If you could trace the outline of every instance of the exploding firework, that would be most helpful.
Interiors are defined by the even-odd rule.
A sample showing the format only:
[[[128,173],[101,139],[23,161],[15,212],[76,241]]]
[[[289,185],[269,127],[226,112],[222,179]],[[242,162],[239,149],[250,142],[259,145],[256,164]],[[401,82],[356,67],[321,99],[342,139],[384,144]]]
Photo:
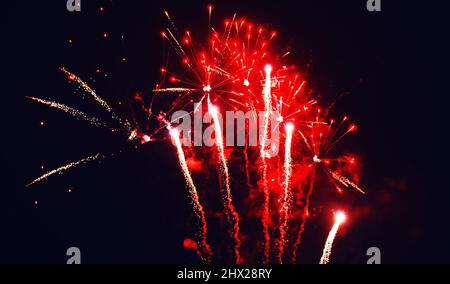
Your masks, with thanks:
[[[340,123],[336,125],[335,119],[327,119],[328,110],[324,113],[319,106],[312,115],[313,119],[305,123],[304,127],[298,130],[299,140],[303,144],[302,151],[302,156],[307,157],[306,163],[309,173],[309,178],[307,182],[304,205],[301,215],[301,222],[294,245],[292,258],[292,262],[296,262],[298,248],[301,242],[301,238],[305,228],[305,225],[310,215],[310,199],[313,192],[316,179],[320,174],[324,174],[339,194],[343,191],[342,186],[346,188],[351,188],[363,194],[365,193],[360,186],[349,178],[345,176],[347,174],[352,175],[355,180],[358,177],[353,173],[357,165],[356,157],[345,155],[330,156],[332,151],[345,136],[357,130],[356,124],[350,124],[345,130],[348,120],[348,116],[344,116]]]
[[[323,177],[331,182],[327,183],[339,192],[347,188],[364,193],[355,170],[357,165],[355,156],[338,154],[336,147],[347,134],[357,131],[356,124],[348,124],[348,115],[339,122],[328,118],[329,108],[323,111],[320,102],[306,90],[307,83],[303,74],[292,65],[282,62],[288,53],[280,54],[272,49],[271,43],[276,36],[276,32],[264,28],[234,14],[230,19],[225,20],[221,27],[213,27],[212,6],[208,5],[208,17],[207,40],[197,42],[193,37],[201,37],[188,30],[182,33],[167,10],[163,12],[170,25],[160,33],[164,43],[179,56],[172,58],[168,53],[163,62],[160,80],[151,91],[151,97],[147,98],[139,92],[134,98],[139,104],[147,119],[143,124],[123,118],[81,78],[63,67],[59,69],[105,111],[109,113],[116,126],[111,126],[94,116],[61,103],[34,97],[26,97],[33,101],[65,112],[78,119],[84,120],[95,126],[102,127],[125,134],[129,142],[136,141],[141,144],[149,143],[157,140],[171,140],[174,144],[178,162],[188,190],[194,212],[200,223],[198,237],[195,241],[189,238],[185,240],[185,247],[194,249],[202,260],[209,263],[214,255],[207,239],[207,217],[208,199],[200,201],[198,192],[203,189],[194,184],[178,131],[170,117],[178,110],[187,110],[189,117],[206,102],[215,136],[213,148],[201,147],[202,151],[216,153],[219,182],[217,187],[222,199],[223,213],[229,226],[229,236],[233,242],[231,253],[236,263],[251,262],[243,256],[250,255],[262,262],[286,262],[286,253],[292,251],[291,262],[297,262],[297,253],[307,221],[310,217],[312,191],[318,191],[318,179]],[[224,132],[220,117],[222,111],[249,111],[256,120],[262,121],[258,130],[258,145],[250,147],[247,135],[244,149],[234,150],[242,154],[245,165],[245,182],[233,179],[231,164],[227,159]],[[250,208],[236,208],[234,191],[243,186],[247,187],[255,198],[248,200],[257,203],[251,208],[259,208],[257,216],[262,227],[262,251],[243,253],[242,240],[254,239],[256,243],[260,239],[241,230],[242,221],[254,215]],[[27,186],[32,186],[51,176],[104,157],[99,153],[50,171],[30,182]],[[334,238],[345,217],[344,213],[335,213],[335,222],[327,239],[320,263],[328,263]],[[278,143],[284,141],[284,157],[272,156],[269,131],[271,127],[282,132],[282,138],[274,142]],[[248,130],[251,126],[249,122],[244,128]]]

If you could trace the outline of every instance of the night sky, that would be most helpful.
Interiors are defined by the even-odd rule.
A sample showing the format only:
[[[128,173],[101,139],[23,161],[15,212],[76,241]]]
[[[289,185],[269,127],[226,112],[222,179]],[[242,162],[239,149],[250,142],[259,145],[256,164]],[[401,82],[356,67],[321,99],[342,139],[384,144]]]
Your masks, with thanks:
[[[125,142],[127,138],[76,120],[63,113],[26,100],[24,96],[33,96],[61,101],[108,120],[108,115],[91,100],[83,100],[73,94],[73,86],[57,68],[65,66],[83,78],[124,117],[130,117],[133,111],[132,97],[137,92],[148,92],[158,80],[163,53],[160,32],[168,24],[161,12],[168,9],[181,29],[188,28],[201,35],[207,32],[207,1],[82,1],[82,11],[70,13],[66,10],[65,1],[28,1],[11,1],[3,10],[6,29],[2,34],[3,79],[1,109],[2,122],[0,174],[0,263],[66,263],[66,248],[73,246],[81,248],[83,263],[194,263],[198,261],[194,253],[183,248],[183,240],[194,233],[192,212],[173,146],[165,142],[149,143],[137,149]],[[274,28],[279,34],[276,44],[280,49],[289,46],[293,54],[291,62],[307,72],[309,86],[327,103],[343,94],[336,107],[340,115],[348,114],[360,130],[345,141],[345,149],[359,153],[363,168],[361,181],[368,194],[349,198],[346,205],[358,214],[346,225],[335,246],[332,257],[332,263],[365,263],[367,247],[375,246],[381,249],[383,263],[446,263],[450,251],[448,202],[450,195],[448,180],[448,86],[448,68],[445,63],[449,6],[441,1],[382,1],[382,13],[368,13],[365,0],[322,1],[214,1],[213,23],[217,24],[234,13]],[[325,218],[319,218],[309,223],[299,255],[299,262],[316,263],[320,257],[323,241],[331,225]],[[114,157],[90,164],[51,178],[29,189],[24,185],[45,171],[96,152],[117,153]],[[221,242],[220,222],[213,221],[210,228],[213,246]]]

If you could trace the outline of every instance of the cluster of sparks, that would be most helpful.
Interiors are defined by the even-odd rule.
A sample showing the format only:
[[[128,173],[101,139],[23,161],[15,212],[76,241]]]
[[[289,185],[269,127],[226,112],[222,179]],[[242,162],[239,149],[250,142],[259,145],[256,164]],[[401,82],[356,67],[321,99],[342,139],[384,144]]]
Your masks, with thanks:
[[[195,215],[200,223],[198,237],[195,242],[187,242],[197,253],[203,261],[209,263],[214,260],[213,248],[208,241],[207,202],[203,201],[192,176],[185,153],[189,147],[182,146],[180,134],[173,126],[169,118],[174,111],[190,108],[196,102],[206,102],[208,111],[211,115],[215,136],[215,146],[213,150],[217,156],[220,194],[223,200],[223,213],[229,225],[228,230],[232,245],[231,252],[236,263],[246,263],[242,250],[243,231],[239,227],[246,208],[235,208],[232,185],[240,183],[232,179],[225,149],[223,130],[218,116],[219,111],[234,110],[251,111],[256,118],[262,113],[263,127],[259,143],[256,147],[257,159],[252,161],[249,154],[253,149],[247,145],[243,149],[235,146],[232,151],[240,151],[245,159],[246,187],[262,195],[260,220],[262,225],[263,245],[260,260],[264,263],[279,262],[297,262],[297,253],[307,220],[311,217],[311,196],[317,185],[318,176],[324,176],[338,192],[349,189],[364,193],[352,168],[356,165],[356,158],[348,155],[333,155],[335,146],[348,134],[357,130],[356,124],[348,124],[349,117],[345,116],[339,122],[329,118],[329,108],[322,108],[320,104],[306,88],[306,79],[294,66],[281,63],[290,52],[279,55],[272,53],[271,44],[277,33],[255,25],[234,15],[231,19],[225,20],[223,29],[217,29],[211,25],[212,5],[208,9],[208,41],[194,41],[194,35],[188,30],[181,34],[167,10],[164,14],[170,26],[161,32],[164,43],[180,57],[179,65],[173,69],[169,68],[169,57],[164,60],[165,64],[161,68],[161,79],[155,87],[149,103],[143,107],[149,121],[157,121],[156,126],[150,123],[143,127],[131,123],[126,119],[121,118],[114,111],[86,82],[65,68],[61,68],[69,80],[76,83],[83,91],[91,96],[120,125],[114,129],[95,117],[60,103],[33,97],[26,97],[32,101],[58,109],[98,127],[105,127],[125,133],[129,139],[143,144],[161,139],[172,140],[189,193]],[[270,117],[275,114],[278,128],[282,134],[279,141],[283,152],[282,158],[267,156],[269,135]],[[328,263],[334,238],[346,217],[344,213],[339,211],[335,215],[335,222],[326,241],[320,263]],[[31,186],[53,175],[103,157],[100,153],[49,171],[26,185]],[[159,100],[168,100],[171,106],[163,110],[157,110]],[[251,173],[259,178],[256,182],[250,177]],[[138,97],[144,106],[144,99]]]

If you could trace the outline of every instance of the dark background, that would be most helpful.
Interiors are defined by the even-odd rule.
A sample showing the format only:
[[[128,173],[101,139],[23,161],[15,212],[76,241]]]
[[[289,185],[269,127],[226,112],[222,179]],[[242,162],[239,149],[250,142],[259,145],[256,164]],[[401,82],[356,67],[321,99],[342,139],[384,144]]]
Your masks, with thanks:
[[[0,202],[0,263],[66,263],[65,250],[71,246],[80,247],[84,263],[180,263],[197,261],[192,252],[183,249],[181,240],[193,234],[191,210],[172,146],[166,143],[151,143],[137,149],[124,144],[124,138],[75,120],[64,114],[26,100],[27,95],[53,99],[76,106],[107,119],[95,102],[78,98],[57,67],[65,66],[88,81],[119,113],[129,117],[132,111],[130,99],[136,91],[149,90],[158,79],[162,54],[159,32],[167,25],[161,13],[167,8],[181,29],[187,27],[199,34],[207,32],[206,6],[209,1],[82,1],[82,12],[66,12],[65,2],[12,1],[2,9],[6,30],[2,35],[3,85],[0,104],[2,116]],[[294,63],[304,69],[308,64],[308,79],[312,88],[327,101],[348,92],[336,107],[357,122],[360,130],[345,144],[353,151],[360,153],[363,164],[362,182],[369,193],[349,206],[361,215],[349,224],[336,244],[331,261],[337,263],[365,263],[367,247],[374,246],[381,248],[383,263],[448,263],[449,215],[447,205],[449,199],[447,162],[448,158],[447,87],[448,68],[446,64],[449,6],[439,1],[382,1],[382,13],[368,13],[365,0],[344,1],[214,1],[213,24],[236,12],[258,23],[270,23],[280,36],[276,44],[292,47]],[[99,151],[117,153],[115,157],[91,164],[50,179],[31,188],[24,188],[26,183],[46,170]],[[305,235],[305,248],[300,251],[301,262],[317,262],[330,223],[314,221],[310,231],[321,232],[320,241],[313,235]],[[104,32],[108,32],[108,40],[101,38]],[[105,13],[99,13],[99,6],[105,7]]]

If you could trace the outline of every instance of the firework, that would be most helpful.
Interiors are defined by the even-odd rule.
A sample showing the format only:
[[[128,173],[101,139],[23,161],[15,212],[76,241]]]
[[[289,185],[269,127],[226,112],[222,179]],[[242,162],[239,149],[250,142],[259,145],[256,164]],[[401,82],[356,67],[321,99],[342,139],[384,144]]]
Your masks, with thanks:
[[[46,179],[51,176],[57,174],[61,174],[68,170],[79,166],[99,159],[104,157],[102,154],[98,153],[97,154],[81,159],[77,161],[71,162],[67,164],[52,170],[40,176],[27,184],[26,187],[29,187],[41,181]]]
[[[290,180],[292,172],[291,148],[292,142],[292,135],[294,128],[293,124],[289,123],[285,126],[286,132],[285,151],[284,168],[284,189],[282,210],[280,216],[280,230],[279,249],[278,260],[281,264],[284,251],[285,243],[285,236],[288,229],[288,223],[290,211],[292,200],[292,196],[290,190]]]
[[[118,117],[108,103],[99,96],[96,93],[89,85],[73,73],[69,71],[65,68],[61,66],[60,70],[65,73],[70,81],[75,81],[81,86],[83,90],[90,94],[103,108],[111,114],[112,118],[120,122],[122,128],[129,136],[129,140],[133,140],[138,137],[137,130],[131,130],[131,126],[127,120],[124,121]],[[102,122],[97,118],[87,114],[79,110],[57,102],[34,97],[27,96],[26,98],[59,110],[61,110],[69,114],[78,119],[82,119],[97,127],[102,126],[111,129],[114,133],[114,128]],[[68,170],[98,159],[106,157],[102,154],[99,153],[94,155],[72,162],[47,172],[26,185],[28,187],[40,182],[55,174],[61,174]],[[152,139],[147,135],[142,134],[139,138],[146,142]]]
[[[225,189],[224,196],[224,201],[228,220],[232,226],[231,230],[231,234],[233,238],[234,242],[234,252],[237,263],[241,263],[241,259],[239,250],[240,246],[239,231],[239,216],[233,205],[232,200],[232,196],[231,192],[229,172],[227,162],[224,151],[224,145],[222,135],[221,123],[220,123],[218,115],[218,111],[216,107],[212,105],[208,97],[208,110],[212,117],[215,129],[215,139],[218,152],[218,156],[220,163],[220,173],[222,177],[222,185]]]
[[[89,85],[76,75],[73,73],[69,71],[64,67],[61,67],[60,70],[66,74],[67,74],[67,78],[72,81],[74,81],[79,84],[82,88],[84,90],[93,97],[95,101],[99,103],[104,109],[110,113],[112,117],[123,125],[127,130],[131,131],[131,127],[129,122],[127,120],[123,121],[113,110],[106,101],[105,101],[99,96],[96,93]]]
[[[181,63],[185,68],[184,73],[168,67],[169,58],[165,59],[165,64],[161,69],[161,80],[157,87],[158,93],[173,92],[173,84],[180,85],[174,88],[181,88],[179,93],[194,93],[186,100],[190,100],[198,94],[201,98],[203,92],[208,92],[214,102],[219,101],[234,110],[243,109],[252,109],[252,107],[261,103],[260,92],[264,82],[261,66],[269,57],[269,46],[271,41],[275,36],[276,32],[269,32],[261,27],[257,27],[245,19],[238,19],[236,13],[231,20],[226,20],[224,29],[220,31],[209,25],[207,46],[195,42],[193,33],[188,30],[181,35],[169,13],[165,10],[164,14],[171,26],[160,33],[162,37],[175,51],[179,56]],[[208,8],[209,16],[212,10]],[[180,105],[183,100],[179,100]]]
[[[327,178],[338,192],[342,192],[340,184],[348,188],[352,188],[363,194],[365,193],[361,187],[356,183],[343,175],[351,173],[352,168],[356,167],[356,158],[349,156],[340,156],[330,157],[334,149],[343,138],[350,133],[354,132],[357,128],[355,124],[350,124],[346,130],[341,131],[348,120],[348,116],[344,116],[340,123],[337,126],[334,119],[327,119],[327,111],[323,112],[319,106],[316,110],[311,121],[306,122],[304,127],[296,132],[300,135],[304,148],[304,152],[308,158],[307,165],[310,171],[309,185],[305,197],[305,204],[302,211],[301,217],[301,221],[294,246],[292,258],[292,262],[296,262],[298,248],[301,242],[301,237],[304,231],[307,220],[309,216],[310,200],[316,179],[323,172]]]
[[[339,212],[335,213],[335,220],[334,224],[331,229],[326,240],[322,256],[320,260],[320,264],[326,264],[329,262],[329,258],[331,253],[333,242],[341,224],[346,221],[346,217],[345,213],[339,211]]]
[[[269,120],[272,109],[271,108],[271,78],[272,66],[270,65],[266,65],[264,69],[266,74],[265,80],[264,91],[263,89],[264,99],[264,122],[263,134],[261,144],[261,157],[265,157],[267,156],[266,151],[266,142],[268,138]]]
[[[35,101],[48,106],[54,108],[61,110],[75,117],[75,118],[82,119],[89,122],[91,124],[98,127],[109,127],[104,123],[100,122],[98,119],[78,110],[62,104],[52,101],[44,100],[39,98],[33,97],[29,97],[27,96],[28,99]]]
[[[206,42],[193,40],[197,35],[188,30],[183,33],[167,10],[163,12],[170,25],[161,32],[162,39],[179,57],[165,57],[159,81],[151,91],[151,98],[145,98],[146,91],[133,97],[147,117],[143,125],[135,119],[130,122],[121,116],[82,79],[64,67],[60,68],[67,76],[70,82],[74,82],[106,111],[120,127],[112,127],[93,116],[58,102],[32,97],[27,98],[38,103],[60,110],[94,125],[125,132],[129,140],[143,144],[159,140],[173,140],[180,168],[188,189],[194,212],[200,223],[198,240],[185,239],[184,246],[197,252],[202,260],[210,263],[213,255],[207,240],[207,217],[202,205],[207,205],[209,200],[200,201],[197,187],[193,181],[181,142],[179,133],[172,125],[171,115],[178,110],[191,110],[194,103],[200,103],[185,115],[190,116],[206,101],[214,130],[220,182],[220,191],[224,207],[224,214],[230,226],[229,233],[233,243],[232,253],[237,264],[244,262],[241,240],[240,222],[250,215],[249,208],[240,208],[240,216],[235,208],[230,181],[230,170],[225,151],[225,137],[219,111],[250,111],[256,120],[262,120],[262,128],[258,130],[259,142],[254,152],[250,151],[248,134],[242,152],[245,165],[245,182],[233,179],[233,190],[245,185],[252,196],[262,197],[262,202],[257,204],[263,236],[263,263],[271,262],[271,250],[273,242],[274,259],[282,264],[292,245],[291,262],[297,262],[297,253],[306,224],[311,216],[313,190],[323,192],[317,181],[322,178],[329,180],[328,185],[340,192],[345,188],[364,193],[356,173],[356,158],[351,155],[340,154],[337,148],[343,138],[358,129],[355,124],[348,125],[348,116],[344,116],[340,123],[328,118],[330,107],[323,111],[321,104],[306,88],[307,84],[304,75],[293,66],[283,62],[290,52],[279,53],[272,50],[271,43],[277,32],[270,31],[234,14],[230,19],[225,19],[223,27],[213,27],[212,6],[208,5],[208,25]],[[280,129],[284,124],[284,157],[272,156],[269,140],[269,128]],[[341,211],[335,214],[336,220],[327,239],[320,263],[328,263],[334,237],[346,217]],[[51,176],[103,157],[100,153],[50,171],[29,183],[29,187]],[[250,176],[257,177],[257,182],[252,184]],[[256,127],[248,124],[243,128]],[[250,166],[257,161],[258,167]],[[256,158],[249,153],[256,153]]]
[[[266,142],[268,134],[269,121],[269,117],[271,112],[271,86],[270,73],[272,69],[271,65],[266,65],[264,69],[266,73],[265,82],[263,93],[264,97],[264,124],[263,133],[260,151],[260,155],[262,162],[262,176],[264,196],[264,206],[262,219],[264,238],[265,236],[264,253],[264,259],[265,263],[269,262],[270,244],[269,224],[270,222],[270,194],[267,182],[267,174],[268,166],[266,162],[267,157],[265,152],[266,150],[265,142]]]
[[[187,186],[188,186],[190,195],[194,209],[195,214],[197,215],[200,220],[201,224],[201,231],[200,235],[201,239],[201,246],[204,252],[203,251],[202,257],[205,257],[208,263],[211,261],[212,252],[210,247],[207,241],[207,223],[204,211],[202,206],[200,202],[196,187],[193,181],[188,168],[183,150],[181,144],[178,131],[174,129],[170,129],[170,134],[174,141],[176,146],[178,155],[179,163],[183,173]]]
[[[265,164],[264,158],[262,158],[263,162],[262,171],[263,189],[264,197],[263,211],[262,220],[264,239],[264,262],[267,263],[269,262],[270,252],[270,246],[271,240],[269,230],[269,226],[271,222],[270,210],[269,205],[270,207],[270,194],[269,189],[267,183],[267,164]]]

